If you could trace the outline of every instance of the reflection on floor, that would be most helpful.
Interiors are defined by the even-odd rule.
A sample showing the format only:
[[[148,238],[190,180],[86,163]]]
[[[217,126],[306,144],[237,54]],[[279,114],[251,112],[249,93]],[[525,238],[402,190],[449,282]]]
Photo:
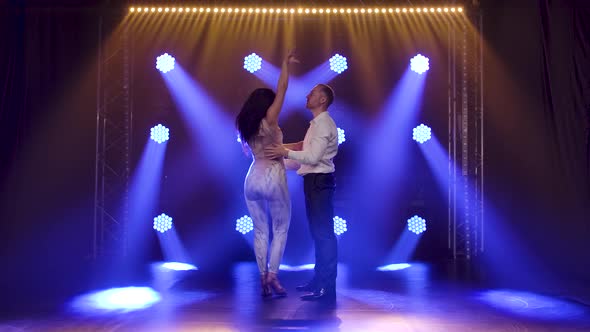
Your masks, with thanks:
[[[285,287],[290,290],[288,297],[263,300],[259,294],[259,279],[255,263],[243,263],[235,266],[232,274],[222,277],[196,270],[159,272],[155,270],[152,284],[106,290],[92,290],[57,306],[63,309],[46,312],[31,312],[3,318],[0,324],[1,331],[37,331],[41,330],[66,331],[244,331],[312,330],[317,331],[573,331],[590,330],[590,307],[578,298],[570,297],[567,292],[555,293],[553,289],[542,293],[511,289],[493,289],[469,280],[455,278],[448,270],[433,268],[425,264],[412,264],[397,268],[387,268],[371,273],[354,274],[344,266],[339,267],[336,303],[302,302],[293,287],[311,278],[312,271],[304,269],[293,269],[281,272],[280,277]]]

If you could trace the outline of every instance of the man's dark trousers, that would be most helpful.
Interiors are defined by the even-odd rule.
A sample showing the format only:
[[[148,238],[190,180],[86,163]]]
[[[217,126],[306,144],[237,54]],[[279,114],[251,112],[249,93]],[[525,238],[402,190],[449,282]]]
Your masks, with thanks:
[[[326,288],[326,290],[331,292],[335,291],[336,278],[337,274],[337,240],[334,231],[334,216],[333,199],[335,188],[335,177],[333,173],[321,174],[323,173],[311,173],[304,176],[304,190],[307,216],[310,230],[315,246],[315,276],[313,282],[317,288]]]

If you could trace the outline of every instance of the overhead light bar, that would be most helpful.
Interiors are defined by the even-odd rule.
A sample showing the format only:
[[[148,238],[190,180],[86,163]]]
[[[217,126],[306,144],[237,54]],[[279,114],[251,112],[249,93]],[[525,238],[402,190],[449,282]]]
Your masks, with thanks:
[[[130,6],[129,13],[177,14],[182,15],[198,13],[210,13],[215,15],[242,14],[253,14],[258,15],[281,14],[316,15],[333,15],[352,14],[373,15],[396,14],[420,14],[424,15],[437,14],[448,14],[463,13],[463,7],[342,7],[338,8],[330,7],[160,7]]]

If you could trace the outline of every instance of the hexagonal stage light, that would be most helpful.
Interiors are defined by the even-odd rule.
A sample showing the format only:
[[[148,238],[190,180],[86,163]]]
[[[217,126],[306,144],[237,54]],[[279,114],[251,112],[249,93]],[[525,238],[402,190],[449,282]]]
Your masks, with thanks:
[[[411,59],[411,70],[419,74],[423,74],[425,72],[429,70],[429,59],[426,57],[420,54],[418,54]]]
[[[164,126],[160,124],[158,124],[150,129],[150,138],[159,144],[165,142],[169,140],[169,129]]]
[[[252,220],[249,216],[245,215],[244,216],[236,220],[236,231],[241,232],[239,233],[245,234],[253,230],[253,222]]]
[[[410,231],[416,234],[420,234],[424,232],[426,229],[426,220],[416,215],[407,220],[408,228]]]
[[[336,235],[340,235],[347,231],[347,225],[346,220],[345,220],[340,217],[336,216],[333,218],[334,224],[334,232]]]
[[[166,73],[174,69],[175,62],[175,58],[168,54],[169,53],[164,53],[164,54],[157,57],[156,62],[156,68],[162,72],[162,73]]]
[[[348,68],[347,63],[347,59],[339,54],[336,54],[329,59],[330,67],[331,70],[339,74],[340,74]]]
[[[345,131],[343,129],[339,128],[337,128],[338,136],[338,143],[339,145],[346,141],[345,135]]]
[[[431,128],[422,124],[420,124],[420,125],[414,128],[413,131],[413,139],[421,144],[431,139]]]
[[[173,219],[169,216],[163,213],[162,214],[154,218],[153,228],[157,231],[161,233],[163,233],[167,231],[172,228],[172,221]]]
[[[251,53],[251,54],[245,57],[244,60],[244,69],[245,69],[251,73],[253,73],[261,69],[262,65],[262,58],[255,53]]]

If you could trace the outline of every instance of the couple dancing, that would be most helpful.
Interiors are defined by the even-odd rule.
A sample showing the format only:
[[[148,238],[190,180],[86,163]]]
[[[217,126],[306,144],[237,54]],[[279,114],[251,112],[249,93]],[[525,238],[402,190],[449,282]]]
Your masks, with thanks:
[[[244,188],[246,203],[254,225],[254,250],[261,277],[262,297],[271,296],[273,291],[277,296],[286,296],[287,292],[280,283],[277,276],[287,239],[291,216],[291,204],[286,175],[286,164],[299,166],[297,173],[303,177],[306,211],[310,231],[315,247],[315,262],[314,277],[307,283],[297,287],[298,291],[309,292],[300,299],[309,301],[334,300],[337,269],[337,242],[333,229],[333,196],[335,188],[334,167],[333,159],[338,151],[337,127],[327,110],[334,100],[333,90],[325,84],[318,84],[307,95],[306,107],[314,115],[303,141],[289,144],[283,144],[283,134],[278,125],[278,119],[284,101],[289,79],[289,66],[299,62],[291,50],[283,61],[277,87],[276,95],[271,89],[259,88],[252,92],[244,104],[236,119],[236,125],[245,148],[251,151],[253,160],[245,180]],[[269,246],[269,223],[272,227],[273,239]]]

